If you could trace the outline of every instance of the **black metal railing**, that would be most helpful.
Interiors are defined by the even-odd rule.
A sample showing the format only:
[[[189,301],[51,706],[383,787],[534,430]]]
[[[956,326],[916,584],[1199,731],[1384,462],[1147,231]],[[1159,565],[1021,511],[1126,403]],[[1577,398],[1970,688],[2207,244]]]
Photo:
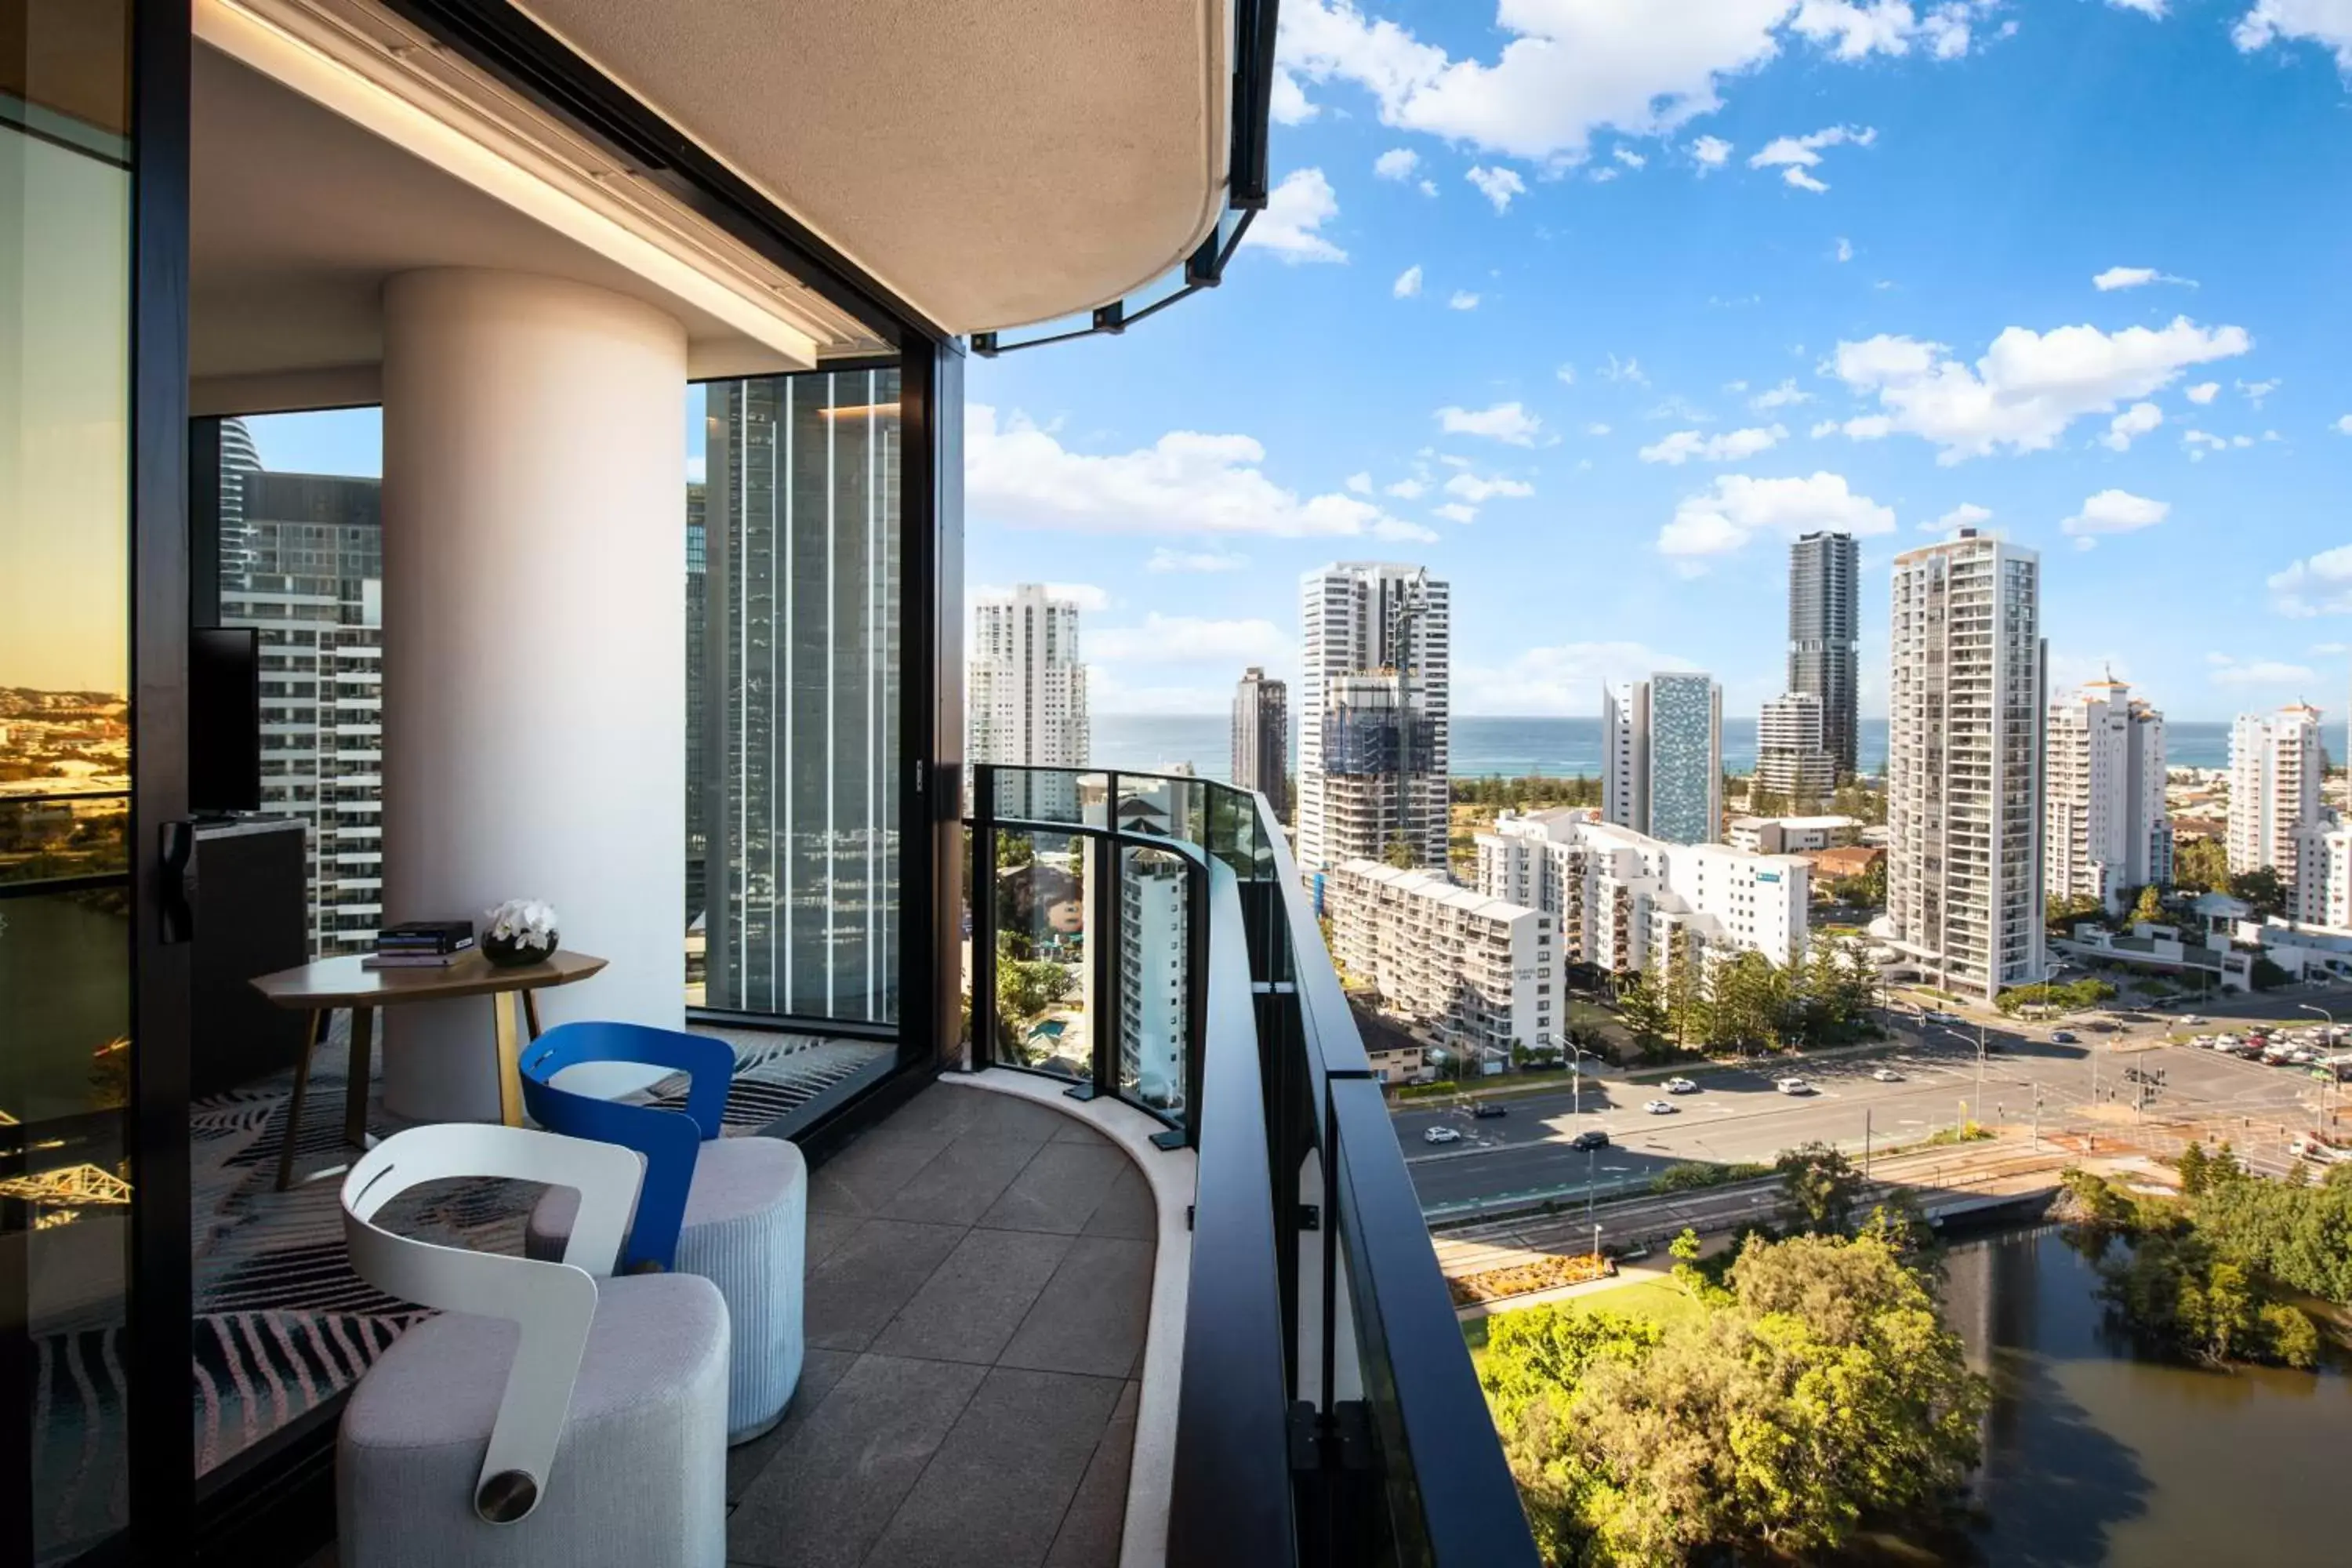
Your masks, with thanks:
[[[972,1066],[1038,1067],[998,1028],[999,841],[1011,833],[1076,843],[1076,886],[1056,888],[1096,911],[1085,939],[1093,1058],[1073,1094],[1119,1094],[1171,1123],[1161,1142],[1197,1150],[1191,1279],[1186,1306],[1167,1559],[1178,1568],[1384,1564],[1533,1565],[1537,1555],[1389,1116],[1278,822],[1260,795],[1194,777],[978,765],[972,782]],[[1121,1090],[1121,953],[1150,938],[1121,924],[1124,862],[1138,848],[1169,853],[1185,868],[1185,1035],[1181,1100],[1155,1105]],[[1135,952],[1146,973],[1165,952]]]

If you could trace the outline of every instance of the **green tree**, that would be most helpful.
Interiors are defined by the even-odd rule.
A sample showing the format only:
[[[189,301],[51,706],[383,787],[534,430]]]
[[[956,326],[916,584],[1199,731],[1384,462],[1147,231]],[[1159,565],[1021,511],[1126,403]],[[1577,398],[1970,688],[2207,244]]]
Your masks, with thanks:
[[[996,837],[996,867],[1000,873],[1031,866],[1036,859],[1034,841],[1028,835],[1000,832]]]
[[[2165,914],[2161,890],[2152,882],[2141,889],[2131,917],[2135,922],[2158,923],[2164,921]]]
[[[1826,1142],[1815,1141],[1781,1152],[1773,1166],[1780,1180],[1780,1219],[1784,1229],[1809,1235],[1840,1235],[1850,1229],[1864,1182],[1860,1173],[1846,1157]]]
[[[2226,849],[2221,839],[2206,838],[2180,842],[2176,848],[2174,865],[2174,882],[2180,888],[2199,892],[2229,892],[2231,882]]]
[[[2264,918],[2284,914],[2287,896],[2287,885],[2276,868],[2269,866],[2260,866],[2234,875],[2230,879],[2228,889],[2231,896],[2250,905],[2258,917]]]
[[[2070,895],[2050,900],[2046,910],[2046,928],[2051,934],[2069,938],[2076,923],[2084,921],[2096,921],[2105,914],[2105,905],[2097,899],[2087,895]]]
[[[1673,1024],[1664,994],[1646,974],[1636,973],[1618,991],[1617,1005],[1621,1018],[1641,1041],[1661,1042],[1672,1029]]]
[[[1415,866],[1417,858],[1413,847],[1400,832],[1391,836],[1384,849],[1382,858],[1387,865],[1399,868],[1410,869]]]
[[[2182,1194],[2193,1197],[2201,1193],[2207,1185],[2210,1163],[2200,1142],[2192,1140],[2184,1148],[2177,1162],[2177,1168]]]

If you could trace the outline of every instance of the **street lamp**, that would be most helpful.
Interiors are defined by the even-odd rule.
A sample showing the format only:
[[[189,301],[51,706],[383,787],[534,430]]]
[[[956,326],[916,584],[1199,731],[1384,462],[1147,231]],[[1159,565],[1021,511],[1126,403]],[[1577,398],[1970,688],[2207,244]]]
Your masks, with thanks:
[[[1977,1075],[1974,1107],[1971,1112],[1971,1122],[1981,1126],[1981,1099],[1984,1083],[1986,1059],[1985,1026],[1979,1021],[1976,1042]],[[1941,1026],[1943,1031],[1966,1045],[1969,1043],[1967,1035],[1948,1026]]]
[[[2337,1069],[2331,1059],[2326,1068],[2327,1076],[2323,1087],[2323,1111],[2331,1131],[2335,1121],[2335,1088],[2337,1079]],[[2329,1047],[2328,1056],[2332,1058],[2337,1043],[2336,1027],[2332,1013],[2327,1009],[2312,1004],[2298,1004],[2299,1009],[2321,1016],[2326,1024],[2326,1042]]]

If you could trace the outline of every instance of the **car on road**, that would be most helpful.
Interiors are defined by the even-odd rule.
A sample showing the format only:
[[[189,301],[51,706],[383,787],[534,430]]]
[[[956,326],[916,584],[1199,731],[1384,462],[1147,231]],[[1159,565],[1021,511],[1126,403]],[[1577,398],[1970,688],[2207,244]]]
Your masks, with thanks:
[[[1871,1075],[1875,1081],[1888,1083],[1904,1081],[1904,1075],[1895,1068],[1888,1067],[1879,1067]]]
[[[2049,1038],[2052,1043],[2063,1044],[2077,1044],[2078,1037],[2071,1031],[2063,1029],[2052,1031]]]
[[[1684,1095],[1698,1092],[1700,1086],[1695,1081],[1685,1077],[1677,1076],[1665,1080],[1663,1086],[1667,1093],[1675,1095]]]
[[[1789,1076],[1777,1079],[1774,1085],[1776,1091],[1785,1095],[1801,1096],[1809,1095],[1814,1092],[1811,1086],[1801,1077]]]
[[[1508,1115],[1508,1107],[1503,1104],[1492,1101],[1481,1101],[1474,1107],[1472,1114],[1475,1119],[1488,1119],[1505,1117]]]
[[[1569,1142],[1571,1149],[1581,1151],[1591,1151],[1609,1146],[1611,1140],[1607,1131],[1597,1129],[1589,1129],[1575,1135]]]
[[[2191,1013],[2183,1015],[2179,1021],[2181,1025],[2192,1026],[2205,1024],[2208,1020],[2200,1015]]]
[[[1963,1020],[1958,1015],[1938,1010],[1923,1010],[1921,1016],[1927,1023],[1949,1026],[1960,1024]]]
[[[1643,1109],[1649,1115],[1665,1115],[1677,1113],[1679,1108],[1664,1099],[1652,1099],[1644,1103]]]
[[[1460,1141],[1463,1133],[1457,1129],[1445,1126],[1433,1126],[1425,1130],[1423,1135],[1425,1144],[1445,1144]]]

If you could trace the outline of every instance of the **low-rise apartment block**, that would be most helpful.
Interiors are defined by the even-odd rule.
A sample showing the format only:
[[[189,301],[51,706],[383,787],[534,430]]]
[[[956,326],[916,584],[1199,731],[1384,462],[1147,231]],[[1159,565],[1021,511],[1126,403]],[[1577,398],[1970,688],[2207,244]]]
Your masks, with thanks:
[[[1549,1047],[1564,1011],[1552,916],[1459,886],[1437,872],[1399,868],[1364,858],[1334,867],[1325,885],[1334,956],[1344,972],[1371,982],[1385,1009],[1408,1024],[1419,1037],[1477,1064],[1508,1062],[1512,1047]]]
[[[1809,816],[1775,817],[1749,816],[1732,819],[1726,836],[1729,847],[1753,853],[1777,855],[1801,855],[1856,844],[1863,825],[1858,818],[1843,816]]]
[[[1570,809],[1500,816],[1493,832],[1477,835],[1478,889],[1486,896],[1537,910],[1557,920],[1562,960],[1620,973],[1643,971],[1685,941],[1710,954],[1759,951],[1777,965],[1794,963],[1806,950],[1810,868],[1804,858],[1790,854],[1762,854],[1716,844],[1683,845],[1656,839]]]

